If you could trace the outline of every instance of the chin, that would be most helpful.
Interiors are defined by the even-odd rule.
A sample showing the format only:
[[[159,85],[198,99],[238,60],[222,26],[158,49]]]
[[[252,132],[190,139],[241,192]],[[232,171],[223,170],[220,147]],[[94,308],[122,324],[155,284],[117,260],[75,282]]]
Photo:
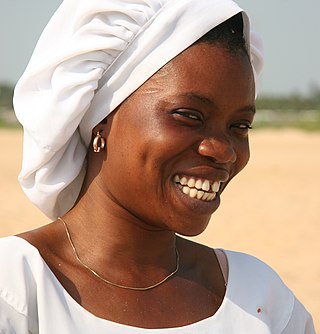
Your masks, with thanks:
[[[185,222],[180,223],[183,224],[181,228],[177,229],[175,232],[180,235],[182,236],[189,237],[195,237],[199,235],[205,231],[210,221],[211,216],[210,216],[206,219],[204,219],[199,217],[197,221],[197,219],[187,223]]]

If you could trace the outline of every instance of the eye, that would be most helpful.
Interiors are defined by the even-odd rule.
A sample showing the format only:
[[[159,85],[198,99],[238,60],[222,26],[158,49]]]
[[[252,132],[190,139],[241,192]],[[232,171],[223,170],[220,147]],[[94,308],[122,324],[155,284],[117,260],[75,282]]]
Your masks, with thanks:
[[[246,121],[241,121],[239,122],[233,123],[231,126],[232,129],[235,130],[238,134],[246,136],[248,133],[251,128],[252,130],[252,126],[250,122]]]
[[[203,116],[199,111],[193,110],[178,109],[173,111],[172,114],[175,120],[182,122],[188,125],[197,125],[202,124],[204,120]]]

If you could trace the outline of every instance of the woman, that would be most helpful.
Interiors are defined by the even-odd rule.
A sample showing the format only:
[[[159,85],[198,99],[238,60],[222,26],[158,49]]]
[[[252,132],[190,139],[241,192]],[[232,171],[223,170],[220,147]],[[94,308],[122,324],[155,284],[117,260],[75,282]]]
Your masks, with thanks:
[[[244,254],[211,249],[175,235],[195,236],[203,232],[220,202],[220,195],[228,183],[246,164],[249,158],[248,133],[254,117],[255,79],[261,68],[261,55],[254,37],[250,40],[248,18],[234,2],[226,0],[182,0],[88,1],[65,0],[43,33],[26,71],[17,86],[15,96],[15,110],[25,129],[24,159],[20,179],[23,189],[32,201],[55,222],[48,225],[1,241],[1,255],[0,302],[0,332],[9,333],[297,333],[315,333],[308,313],[271,269],[256,259]]]

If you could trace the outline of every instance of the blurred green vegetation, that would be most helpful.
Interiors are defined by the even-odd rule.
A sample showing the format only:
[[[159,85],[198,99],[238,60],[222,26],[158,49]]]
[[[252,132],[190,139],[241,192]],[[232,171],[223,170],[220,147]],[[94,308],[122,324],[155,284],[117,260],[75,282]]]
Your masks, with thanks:
[[[20,126],[16,119],[16,118],[13,111],[13,106],[12,102],[13,96],[13,88],[10,84],[0,83],[0,128],[19,128]]]
[[[262,128],[266,127],[279,128],[289,127],[312,131],[320,131],[320,88],[316,87],[311,88],[308,96],[303,96],[298,94],[294,94],[289,96],[274,97],[270,96],[263,96],[258,98],[256,102],[257,112],[254,127],[257,128]]]
[[[3,107],[5,108],[12,109],[13,88],[13,87],[7,84],[0,84],[0,107],[3,108]]]
[[[255,119],[253,126],[254,129],[269,128],[295,128],[310,131],[320,131],[320,110],[302,110],[298,111],[290,110],[277,110],[265,109],[263,110],[258,110]]]
[[[304,96],[297,94],[286,96],[281,97],[263,96],[258,98],[256,105],[258,110],[266,110],[289,111],[296,111],[298,112],[306,110],[316,110],[320,112],[320,88],[313,88],[308,96]]]
[[[258,98],[256,103],[257,111],[254,127],[258,129],[267,127],[274,128],[293,127],[313,131],[320,131],[320,87],[311,87],[309,95],[305,96],[306,95],[293,94],[289,96],[263,96]],[[15,128],[21,128],[15,117],[12,104],[13,92],[13,88],[10,84],[0,83],[0,128],[6,127]]]

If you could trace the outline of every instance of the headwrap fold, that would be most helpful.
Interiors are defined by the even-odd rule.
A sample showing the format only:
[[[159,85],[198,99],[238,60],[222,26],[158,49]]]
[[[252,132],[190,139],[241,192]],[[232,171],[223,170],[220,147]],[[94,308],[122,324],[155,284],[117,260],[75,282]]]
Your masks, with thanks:
[[[88,1],[72,0],[64,0],[45,28],[39,40],[25,72],[17,84],[14,96],[14,107],[18,118],[24,128],[24,141],[22,169],[19,176],[19,181],[25,193],[34,204],[49,217],[54,219],[70,210],[78,197],[85,175],[85,159],[93,127],[101,121],[142,84],[164,65],[210,30],[241,11],[240,7],[231,0],[92,0]],[[256,78],[260,72],[262,67],[262,52],[259,37],[251,32],[248,17],[244,12],[244,33]]]

